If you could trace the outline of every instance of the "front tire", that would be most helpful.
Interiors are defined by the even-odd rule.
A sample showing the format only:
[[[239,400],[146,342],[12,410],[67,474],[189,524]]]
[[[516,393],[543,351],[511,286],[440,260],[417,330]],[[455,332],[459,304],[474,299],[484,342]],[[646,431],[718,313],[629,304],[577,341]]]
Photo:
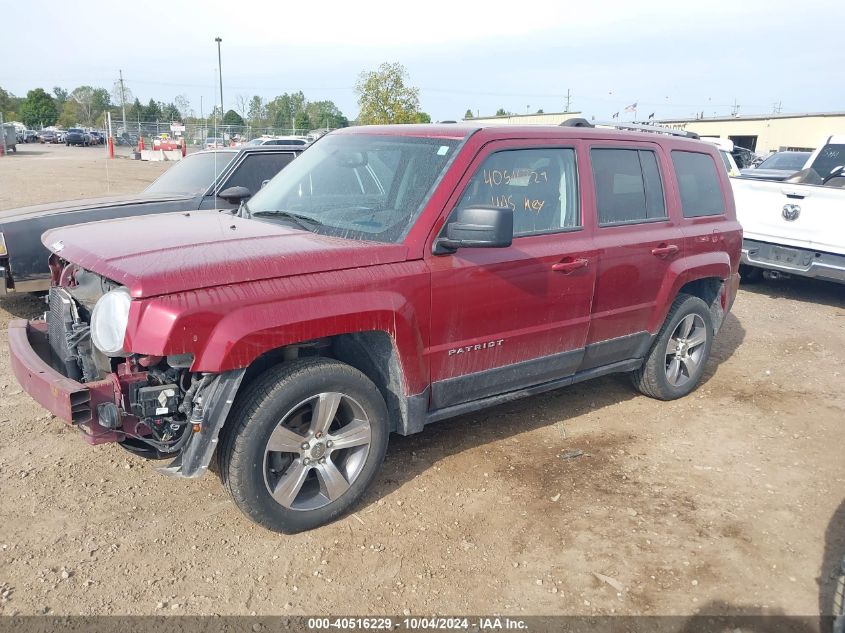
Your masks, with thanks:
[[[643,394],[662,400],[672,400],[685,396],[697,387],[709,356],[715,334],[708,305],[698,297],[680,293],[673,303],[642,367],[632,374],[634,385]]]
[[[271,368],[252,383],[239,401],[224,431],[218,457],[222,480],[237,506],[251,519],[270,530],[286,533],[294,533],[314,528],[340,517],[358,500],[370,484],[383,461],[388,443],[389,427],[386,405],[376,386],[360,371],[335,360],[315,358],[295,361]]]

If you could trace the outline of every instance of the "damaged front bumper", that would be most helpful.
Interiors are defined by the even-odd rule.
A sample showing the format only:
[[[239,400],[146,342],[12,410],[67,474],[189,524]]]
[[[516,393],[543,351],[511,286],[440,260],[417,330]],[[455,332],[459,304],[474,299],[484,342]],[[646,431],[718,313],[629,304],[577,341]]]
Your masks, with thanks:
[[[50,350],[47,338],[47,323],[42,321],[12,320],[9,325],[8,338],[12,370],[24,390],[35,400],[54,415],[67,424],[79,427],[86,441],[93,445],[117,441],[123,437],[121,433],[101,426],[97,420],[97,406],[104,403],[120,404],[120,385],[114,374],[103,380],[84,384],[68,378],[54,368],[50,362]]]
[[[146,380],[146,373],[128,374],[110,374],[103,380],[81,383],[67,377],[52,365],[47,323],[42,321],[12,320],[9,325],[8,339],[13,372],[24,390],[41,405],[66,424],[78,427],[89,444],[98,444],[123,441],[126,437],[125,428],[137,428],[139,418],[125,413],[129,408],[124,397],[131,382]],[[216,447],[220,431],[227,417],[244,374],[244,368],[207,376],[208,381],[202,390],[196,394],[191,422],[191,436],[171,464],[160,470],[168,475],[178,477],[198,477],[206,471]],[[98,422],[98,407],[113,403],[123,414],[123,428],[110,430]]]

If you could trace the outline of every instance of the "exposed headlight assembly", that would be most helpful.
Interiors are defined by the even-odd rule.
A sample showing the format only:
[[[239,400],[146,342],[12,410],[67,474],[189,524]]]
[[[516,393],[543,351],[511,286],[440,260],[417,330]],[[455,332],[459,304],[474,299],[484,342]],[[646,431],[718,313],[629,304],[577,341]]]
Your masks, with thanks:
[[[8,254],[7,250],[4,236],[2,232],[0,232],[0,256],[5,256]]]
[[[131,299],[127,288],[121,287],[104,294],[96,303],[92,313],[90,327],[92,341],[96,348],[106,355],[112,357],[124,356],[126,352],[123,348],[125,334],[128,322]]]

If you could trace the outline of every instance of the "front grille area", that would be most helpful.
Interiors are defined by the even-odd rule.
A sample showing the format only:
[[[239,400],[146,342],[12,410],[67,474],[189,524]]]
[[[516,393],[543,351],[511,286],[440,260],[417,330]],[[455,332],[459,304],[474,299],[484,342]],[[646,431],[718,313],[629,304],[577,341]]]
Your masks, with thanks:
[[[71,344],[76,318],[76,309],[74,301],[70,295],[64,288],[52,287],[49,292],[48,303],[49,308],[47,313],[48,341],[54,358],[60,370],[68,377],[75,380],[81,379],[81,372],[77,359],[75,349]]]

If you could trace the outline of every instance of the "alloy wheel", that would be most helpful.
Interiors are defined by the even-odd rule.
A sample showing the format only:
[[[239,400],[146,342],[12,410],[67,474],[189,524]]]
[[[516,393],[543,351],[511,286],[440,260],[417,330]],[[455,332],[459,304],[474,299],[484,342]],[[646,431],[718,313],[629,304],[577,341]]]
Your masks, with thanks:
[[[694,377],[701,363],[708,335],[706,324],[699,314],[688,314],[677,325],[668,342],[666,351],[665,364],[666,377],[670,385],[680,387]]]
[[[294,406],[281,420],[270,435],[266,446],[263,467],[265,484],[270,495],[283,507],[293,510],[314,510],[334,502],[344,494],[360,475],[369,452],[371,440],[371,427],[369,418],[361,405],[348,395],[337,392],[324,392],[311,397]]]

